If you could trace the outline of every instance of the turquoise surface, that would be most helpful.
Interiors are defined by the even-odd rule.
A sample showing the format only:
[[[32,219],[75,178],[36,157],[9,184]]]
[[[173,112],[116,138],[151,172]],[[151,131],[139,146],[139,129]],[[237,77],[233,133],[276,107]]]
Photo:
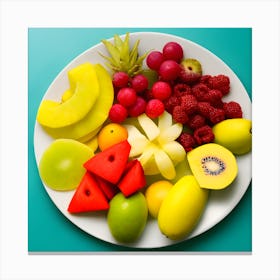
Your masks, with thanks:
[[[110,244],[95,238],[82,231],[63,216],[53,203],[46,192],[39,178],[33,147],[33,136],[36,113],[41,100],[50,84],[61,70],[79,54],[96,44],[102,39],[109,39],[115,34],[122,34],[127,32],[146,31],[154,31],[177,35],[192,41],[208,49],[225,62],[237,75],[245,87],[250,97],[252,93],[252,28],[247,28],[120,28],[29,28],[28,33],[28,252],[103,252],[126,251],[162,252],[166,251],[213,252],[252,252],[252,189],[251,185],[236,208],[222,221],[211,229],[197,237],[172,246],[150,250],[136,249]]]

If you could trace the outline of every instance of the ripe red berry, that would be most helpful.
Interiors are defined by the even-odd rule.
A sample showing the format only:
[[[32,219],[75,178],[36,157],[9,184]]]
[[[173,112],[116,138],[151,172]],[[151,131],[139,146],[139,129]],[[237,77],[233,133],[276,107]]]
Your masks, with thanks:
[[[213,108],[210,112],[210,113],[209,117],[212,124],[216,124],[224,120],[225,118],[225,113],[223,109]]]
[[[183,56],[183,49],[181,45],[176,42],[168,42],[168,43],[164,45],[163,50],[163,55],[165,60],[173,60],[179,63],[182,60]]]
[[[138,96],[136,100],[135,104],[128,108],[128,112],[129,116],[134,117],[136,117],[140,115],[145,112],[147,102],[146,104],[146,102],[143,98]]]
[[[164,100],[171,96],[172,90],[170,86],[167,82],[162,81],[158,81],[154,83],[151,90],[152,92],[152,96],[157,99]]]
[[[179,105],[174,107],[172,112],[172,116],[175,122],[179,123],[184,124],[188,121],[188,116],[184,109],[185,108],[181,108],[183,107]]]
[[[211,127],[207,125],[205,125],[195,130],[193,135],[195,140],[198,145],[200,145],[212,142],[213,141],[215,136],[214,135]]]
[[[177,140],[184,148],[186,152],[188,152],[193,149],[196,145],[195,139],[194,138],[190,133],[184,132],[179,136],[179,138]]]
[[[178,63],[173,60],[166,60],[160,65],[159,72],[160,78],[165,81],[173,81],[177,78],[179,74],[181,69]]]
[[[131,81],[131,87],[138,93],[145,91],[148,87],[149,82],[148,81],[147,77],[142,74],[138,74],[133,77]]]
[[[151,118],[155,118],[159,116],[163,113],[165,109],[164,105],[162,101],[158,99],[153,99],[149,100],[146,106],[146,108],[145,112],[147,116]]]
[[[112,122],[116,123],[120,123],[124,121],[127,117],[128,114],[127,110],[123,105],[119,104],[113,104],[109,112],[109,118],[111,121]]]
[[[221,75],[214,76],[209,79],[209,84],[212,89],[217,89],[221,91],[223,95],[226,95],[230,90],[230,81],[229,77],[221,74]]]
[[[150,69],[155,70],[157,71],[164,60],[163,54],[161,52],[157,51],[152,51],[147,57],[146,61],[147,65]]]
[[[114,86],[115,87],[120,88],[127,87],[129,82],[129,75],[127,73],[123,72],[117,72],[115,73],[114,73],[113,77],[112,82]]]
[[[165,110],[171,114],[172,114],[174,107],[180,105],[181,102],[179,97],[172,95],[170,97],[165,100],[164,99]]]
[[[136,101],[137,97],[136,91],[132,88],[125,87],[125,88],[120,89],[118,93],[117,94],[117,99],[119,103],[125,107],[129,107],[133,105]]]
[[[225,112],[226,118],[242,118],[243,113],[242,110],[242,109],[239,103],[232,101],[231,102],[225,103],[224,104],[223,108]]]
[[[186,112],[188,114],[192,114],[196,112],[198,108],[198,103],[195,97],[196,96],[190,95],[186,95],[181,97],[181,105]]]
[[[190,86],[184,83],[179,83],[175,85],[173,90],[173,92],[174,90],[173,95],[177,96],[181,96],[188,95],[192,94],[192,91]]]
[[[194,130],[201,127],[205,125],[206,119],[202,115],[198,114],[193,114],[195,115],[190,116],[188,121],[187,123],[189,127],[193,130]]]
[[[195,96],[198,101],[208,101],[204,99],[206,98],[206,97],[209,90],[209,89],[205,84],[199,83],[195,85],[192,88],[192,92],[194,96]]]

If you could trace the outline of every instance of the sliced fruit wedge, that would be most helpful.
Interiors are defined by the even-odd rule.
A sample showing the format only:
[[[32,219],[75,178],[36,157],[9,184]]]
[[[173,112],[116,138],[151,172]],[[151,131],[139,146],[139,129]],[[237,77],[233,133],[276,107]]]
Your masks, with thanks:
[[[145,113],[138,116],[138,121],[140,125],[144,131],[150,141],[152,141],[156,138],[157,138],[160,133],[160,131],[158,127],[153,121],[154,120],[150,119]]]
[[[162,148],[167,154],[173,162],[175,165],[180,162],[183,161],[186,155],[186,153],[182,145],[180,144],[176,141],[171,141],[173,142],[166,143],[162,145]]]
[[[127,129],[128,135],[128,139],[127,139],[131,146],[130,157],[140,156],[139,155],[144,151],[146,147],[149,143],[150,142],[136,127],[132,125],[125,125],[123,126]]]
[[[105,210],[109,209],[109,204],[105,196],[101,190],[100,190],[96,181],[89,172],[86,172],[81,181],[72,198],[68,207],[68,212],[72,213],[76,213],[87,212],[92,211]]]
[[[155,161],[159,170],[163,177],[170,180],[173,179],[176,175],[176,171],[174,165],[172,161],[169,157],[163,150],[159,149],[154,153]]]
[[[169,127],[164,130],[161,130],[159,135],[157,139],[157,140],[161,145],[175,140],[179,137],[183,129],[183,128],[182,124],[178,123],[176,123]]]

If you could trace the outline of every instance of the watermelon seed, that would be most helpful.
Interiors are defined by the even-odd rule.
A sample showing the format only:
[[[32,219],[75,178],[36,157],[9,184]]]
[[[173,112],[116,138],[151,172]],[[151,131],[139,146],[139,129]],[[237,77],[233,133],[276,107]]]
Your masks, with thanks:
[[[85,194],[86,196],[90,196],[91,192],[90,194],[90,190],[86,189],[88,190],[85,190]]]
[[[113,162],[115,159],[114,155],[110,155],[108,159],[110,162]]]

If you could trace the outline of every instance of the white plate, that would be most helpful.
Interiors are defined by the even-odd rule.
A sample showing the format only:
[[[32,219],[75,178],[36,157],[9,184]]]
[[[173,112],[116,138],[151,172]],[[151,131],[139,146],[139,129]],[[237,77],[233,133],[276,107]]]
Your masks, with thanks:
[[[167,34],[148,32],[130,33],[131,44],[140,39],[139,53],[141,54],[148,50],[154,49],[161,50],[164,44],[170,41],[176,41],[182,45],[188,57],[196,58],[201,62],[204,74],[209,74],[213,75],[222,74],[229,76],[231,83],[231,93],[222,99],[238,101],[241,104],[245,118],[251,119],[251,102],[245,89],[238,78],[230,68],[221,60],[206,49],[192,42],[182,38]],[[239,172],[238,176],[234,183],[226,189],[221,191],[212,191],[205,211],[199,223],[191,234],[186,239],[194,237],[206,231],[214,226],[228,215],[235,207],[243,196],[249,185],[251,180],[251,153],[237,157]],[[120,244],[112,236],[109,231],[105,213],[90,213],[82,215],[72,215],[67,212],[67,208],[74,191],[68,192],[60,192],[54,191],[44,185],[47,192],[59,210],[73,223],[84,231],[97,238],[115,244]],[[68,81],[67,74],[68,70],[80,64],[88,61],[92,63],[100,63],[104,65],[104,60],[97,52],[106,53],[104,45],[100,43],[81,54],[63,69],[50,86],[43,98],[59,100],[62,92],[68,88]],[[168,239],[160,233],[156,220],[149,219],[146,227],[140,239],[136,242],[132,244],[121,244],[129,247],[146,248],[154,248],[167,246],[176,243]],[[36,121],[34,132],[34,147],[37,165],[43,152],[53,140],[45,133]]]

